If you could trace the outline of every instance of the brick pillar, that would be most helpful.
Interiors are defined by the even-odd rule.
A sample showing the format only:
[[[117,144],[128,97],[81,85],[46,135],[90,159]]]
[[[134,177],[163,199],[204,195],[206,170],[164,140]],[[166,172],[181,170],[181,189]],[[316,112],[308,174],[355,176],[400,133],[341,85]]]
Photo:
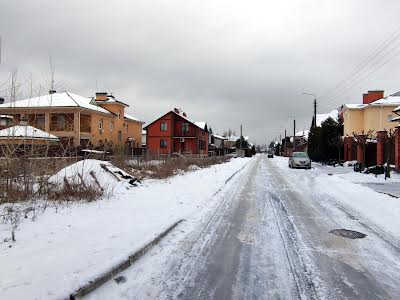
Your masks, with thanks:
[[[397,128],[396,132],[395,133],[395,162],[396,170],[400,170],[400,128]]]
[[[362,163],[364,160],[364,155],[363,146],[357,143],[357,162]]]
[[[385,131],[378,131],[377,134],[377,165],[383,165],[385,162],[385,145],[387,137],[387,132]]]
[[[353,137],[345,137],[344,142],[344,160],[346,161],[350,161],[355,159],[352,156],[352,149]]]
[[[363,163],[364,158],[363,157],[363,150],[361,145],[357,145],[357,160],[359,163]]]

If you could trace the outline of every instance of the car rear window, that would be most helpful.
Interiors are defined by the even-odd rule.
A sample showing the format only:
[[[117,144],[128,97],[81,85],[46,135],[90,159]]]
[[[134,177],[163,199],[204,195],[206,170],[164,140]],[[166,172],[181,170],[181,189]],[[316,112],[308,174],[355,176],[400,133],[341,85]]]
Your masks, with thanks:
[[[300,152],[298,153],[293,153],[293,157],[298,158],[308,158],[308,155],[306,153]]]

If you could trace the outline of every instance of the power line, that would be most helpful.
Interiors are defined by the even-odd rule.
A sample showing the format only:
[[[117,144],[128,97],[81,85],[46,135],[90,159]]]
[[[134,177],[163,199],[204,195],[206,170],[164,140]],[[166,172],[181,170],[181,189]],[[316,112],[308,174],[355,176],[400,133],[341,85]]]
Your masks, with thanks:
[[[359,77],[360,77],[362,72],[369,70],[378,64],[387,56],[394,51],[400,46],[400,42],[391,47],[400,37],[400,28],[398,28],[391,36],[381,43],[364,59],[342,80],[333,88],[326,93],[324,93],[321,97],[325,98],[327,95],[331,98],[343,90],[348,88],[351,81],[353,81]],[[385,50],[390,49],[387,51]],[[374,62],[371,64],[369,63]]]

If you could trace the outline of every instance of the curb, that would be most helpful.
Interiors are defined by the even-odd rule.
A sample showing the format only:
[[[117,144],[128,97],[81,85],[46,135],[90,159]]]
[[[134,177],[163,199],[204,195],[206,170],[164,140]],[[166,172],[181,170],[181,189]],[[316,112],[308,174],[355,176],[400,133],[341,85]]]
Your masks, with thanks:
[[[160,234],[153,240],[141,248],[133,254],[110,270],[102,274],[93,280],[90,281],[71,294],[65,299],[74,300],[80,299],[95,290],[108,281],[117,274],[125,270],[129,267],[148,252],[153,246],[157,244],[170,232],[178,225],[185,220],[181,219],[173,224]]]

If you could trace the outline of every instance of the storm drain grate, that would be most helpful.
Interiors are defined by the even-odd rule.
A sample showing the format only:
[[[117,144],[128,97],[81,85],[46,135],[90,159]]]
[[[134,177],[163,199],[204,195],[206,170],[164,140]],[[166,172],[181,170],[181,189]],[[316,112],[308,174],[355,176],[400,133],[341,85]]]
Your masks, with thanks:
[[[351,230],[343,229],[335,229],[328,232],[330,233],[339,236],[352,239],[362,238],[366,237],[366,234],[359,232]]]

